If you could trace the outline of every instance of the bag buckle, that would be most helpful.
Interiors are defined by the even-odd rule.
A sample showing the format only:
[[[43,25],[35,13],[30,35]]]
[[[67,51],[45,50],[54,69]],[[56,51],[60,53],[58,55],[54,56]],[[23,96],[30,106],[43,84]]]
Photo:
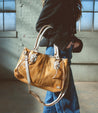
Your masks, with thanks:
[[[58,69],[60,68],[60,63],[57,59],[57,61],[55,61],[54,65],[54,69],[56,69],[56,73],[52,78],[54,79],[56,77]]]
[[[31,54],[30,58],[30,62],[33,63],[35,63],[37,59],[37,54]]]
[[[55,61],[54,65],[54,69],[58,70],[60,68],[60,64],[59,61]]]

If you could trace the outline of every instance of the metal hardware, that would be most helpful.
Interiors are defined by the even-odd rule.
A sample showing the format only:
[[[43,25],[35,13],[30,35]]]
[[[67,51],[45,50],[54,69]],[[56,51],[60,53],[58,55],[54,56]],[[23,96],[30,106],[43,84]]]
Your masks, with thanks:
[[[27,55],[27,51],[25,49],[24,54],[25,55]]]
[[[57,85],[57,89],[60,89],[62,87],[58,86]]]
[[[54,69],[56,69],[56,74],[51,78],[55,79],[56,76],[59,68],[60,68],[60,64],[59,61],[55,61],[54,65]]]
[[[31,54],[30,59],[30,60],[32,63],[36,62],[37,58],[37,54]]]
[[[58,70],[60,68],[60,64],[59,61],[55,61],[54,65],[54,69]]]
[[[24,55],[27,55],[28,53],[28,52],[24,46]]]

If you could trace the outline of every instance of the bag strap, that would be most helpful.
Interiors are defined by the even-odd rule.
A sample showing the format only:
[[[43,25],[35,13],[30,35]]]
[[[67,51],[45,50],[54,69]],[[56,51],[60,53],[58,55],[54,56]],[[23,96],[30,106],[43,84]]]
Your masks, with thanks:
[[[38,52],[39,46],[39,44],[44,34],[47,30],[51,28],[52,30],[53,28],[53,27],[49,25],[44,25],[39,32],[34,46],[34,51],[37,52]],[[54,44],[54,57],[55,55],[56,59],[60,59],[59,56],[59,51],[58,47]]]
[[[40,36],[45,28],[48,27],[50,28],[50,25],[44,25],[40,30],[37,36],[35,45],[34,46],[34,50],[37,51],[38,51],[39,43],[39,38],[41,41]],[[52,28],[52,27],[51,26],[51,28]]]
[[[59,102],[64,96],[66,91],[68,87],[69,77],[69,66],[66,68],[67,76],[65,76],[65,70],[64,61],[63,64],[63,78],[64,76],[63,83],[63,89],[60,93],[57,99],[52,102],[48,104],[45,104],[41,99],[35,92],[31,90],[30,83],[31,85],[30,76],[29,68],[28,59],[28,54],[25,54],[25,58],[26,72],[28,84],[28,87],[29,93],[33,96],[41,103],[45,106],[52,106]],[[67,78],[66,79],[66,77],[67,77]],[[67,81],[67,82],[66,83],[66,81]],[[66,87],[65,88],[65,86],[66,86]]]

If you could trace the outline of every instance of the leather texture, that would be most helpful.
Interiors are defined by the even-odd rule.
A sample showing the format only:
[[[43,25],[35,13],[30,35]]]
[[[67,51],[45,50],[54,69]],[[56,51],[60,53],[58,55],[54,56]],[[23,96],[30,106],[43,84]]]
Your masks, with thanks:
[[[78,44],[79,42],[79,47],[73,48],[72,51],[74,53],[80,53],[81,52],[83,48],[83,44],[82,40],[81,40],[74,35],[71,35],[73,36],[69,36],[71,37],[69,41],[71,42],[72,40],[73,44],[77,42]],[[53,46],[53,43],[56,41],[54,40],[59,40],[54,38],[49,39],[51,38],[46,38],[44,37],[40,42],[39,46],[41,47],[45,47],[46,45],[46,47]],[[57,41],[60,42],[62,40]],[[67,45],[68,45],[68,44],[67,43]],[[67,50],[67,49],[66,48],[66,50]]]
[[[36,30],[39,32],[42,27],[43,26],[47,24],[52,26],[54,28],[49,30],[47,30],[49,31],[45,33],[44,36],[46,39],[50,39],[47,41],[49,41],[49,45],[54,44],[58,46],[60,50],[65,51],[66,49],[66,48],[70,42],[70,35],[75,34],[76,32],[76,25],[75,16],[73,15],[74,13],[73,4],[72,0],[45,0],[44,7],[42,9],[36,24]],[[43,41],[43,44],[41,43],[40,45],[46,45],[48,46],[46,41]]]
[[[32,50],[27,49],[27,48],[23,50],[22,55],[21,55],[16,67],[14,71],[14,74],[17,79],[25,83],[28,83],[26,75],[25,59],[25,51],[27,51],[29,58],[28,60],[30,73],[31,83],[31,85],[47,90],[54,92],[59,92],[63,90],[63,86],[64,76],[68,76],[66,75],[68,66],[68,61],[67,59],[63,59],[62,61],[62,59],[58,62],[60,62],[60,67],[57,71],[57,74],[54,78],[54,76],[56,73],[56,69],[54,67],[55,62],[56,58],[52,56],[50,57],[47,55],[45,55],[41,53],[37,53]],[[33,63],[30,61],[32,54],[36,54],[37,55],[37,59],[36,62]],[[64,61],[65,74],[63,77],[63,63]]]
[[[28,84],[29,93],[33,96],[41,103],[46,106],[52,106],[61,100],[65,94],[68,87],[69,81],[69,68],[68,59],[64,59],[59,57],[59,51],[57,46],[55,44],[54,47],[54,56],[51,56],[40,53],[38,51],[40,41],[42,38],[42,37],[46,30],[50,29],[48,28],[53,28],[49,25],[44,25],[46,26],[43,26],[38,35],[36,41],[34,48],[34,50],[30,50],[26,48],[25,47],[20,57],[15,69],[14,70],[14,74],[17,79],[23,82]],[[35,92],[31,91],[30,85],[32,85],[49,91],[54,92],[60,92],[60,93],[57,99],[50,103],[46,104],[45,104]]]

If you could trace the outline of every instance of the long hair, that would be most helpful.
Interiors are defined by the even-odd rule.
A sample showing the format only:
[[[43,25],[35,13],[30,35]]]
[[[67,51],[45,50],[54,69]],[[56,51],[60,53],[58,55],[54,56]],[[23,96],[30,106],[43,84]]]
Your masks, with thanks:
[[[82,13],[81,9],[82,11],[82,7],[81,0],[72,0],[73,4],[73,11],[74,9],[73,13],[75,17],[75,19],[77,22],[80,18]]]
[[[81,10],[82,8],[81,0],[71,0],[71,2],[73,5],[72,4],[73,14],[74,16],[76,21],[78,21],[80,19],[82,12]],[[41,0],[42,2],[43,7],[44,6],[45,0]]]

